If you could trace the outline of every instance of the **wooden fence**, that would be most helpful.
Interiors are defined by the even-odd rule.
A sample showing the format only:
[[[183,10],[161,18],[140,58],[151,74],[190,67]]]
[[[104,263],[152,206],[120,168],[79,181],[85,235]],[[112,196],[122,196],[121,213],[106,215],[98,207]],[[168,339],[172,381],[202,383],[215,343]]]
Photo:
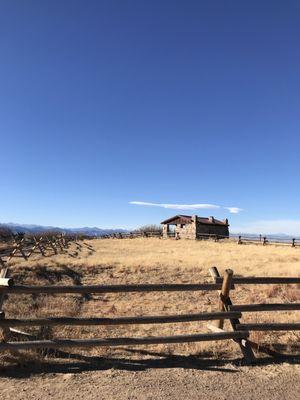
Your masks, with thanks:
[[[238,285],[247,285],[286,284],[300,284],[300,277],[233,277],[233,273],[232,270],[226,270],[225,274],[225,278],[221,277],[216,267],[212,267],[210,271],[215,283],[222,283],[227,289],[225,296],[221,294],[222,309],[227,311],[252,312],[264,312],[277,311],[300,310],[300,303],[290,303],[250,304],[245,304],[233,305],[229,295],[230,287]],[[239,330],[252,331],[277,331],[296,330],[300,330],[300,323],[245,323],[245,324],[237,322],[235,328]]]
[[[216,242],[223,241],[235,241],[239,244],[260,244],[265,246],[268,245],[285,245],[293,247],[297,247],[300,246],[300,238],[271,237],[263,235],[254,236],[240,235],[235,235],[225,236],[214,234],[209,234],[201,233],[197,239],[198,240],[211,240]],[[142,232],[127,232],[107,234],[94,238],[101,239],[130,239],[143,237],[145,238],[152,237],[163,238],[162,232],[149,232],[146,231]],[[179,239],[179,237],[175,235],[175,232],[168,232],[168,237],[171,238]]]
[[[98,239],[129,239],[145,237],[145,238],[154,237],[162,238],[162,232],[158,231],[135,231],[131,232],[122,232],[106,234],[100,236],[94,238]]]
[[[268,245],[285,245],[295,247],[300,246],[300,238],[295,238],[273,237],[268,237],[263,235],[255,236],[238,235],[238,244],[260,244],[265,246]]]
[[[0,266],[4,267],[13,257],[21,257],[27,260],[34,253],[38,252],[44,256],[50,250],[52,254],[57,254],[64,251],[67,248],[71,238],[63,235],[52,235],[50,236],[44,235],[39,237],[31,236],[25,236],[19,239],[15,238],[9,245],[9,243],[4,246],[0,248]]]
[[[100,236],[76,235],[62,235],[43,236],[38,238],[33,236],[26,237],[18,240],[18,237],[15,238],[13,243],[1,249],[0,247],[0,265],[3,264],[5,259],[9,259],[16,255],[24,258],[29,257],[32,252],[31,249],[39,251],[44,256],[43,249],[49,248],[56,252],[63,246],[71,241],[79,241],[83,239],[87,240],[92,239],[123,239],[146,238],[163,238],[162,232],[158,231],[134,231],[132,232],[123,232],[104,234]],[[268,245],[284,245],[294,247],[300,247],[300,238],[270,237],[263,235],[254,236],[240,235],[235,235],[225,236],[214,234],[209,234],[201,233],[197,239],[198,240],[211,240],[216,242],[223,241],[235,241],[239,244],[256,244],[265,246]],[[179,239],[179,237],[175,235],[175,232],[170,231],[167,237],[172,238]]]
[[[230,291],[235,289],[237,285],[262,284],[300,284],[300,277],[233,277],[233,270],[227,270],[222,278],[215,266],[210,271],[213,281],[212,283],[174,284],[154,284],[71,286],[39,286],[15,285],[13,279],[9,278],[7,268],[2,269],[0,276],[0,310],[2,310],[4,298],[12,294],[23,294],[102,293],[136,292],[205,291],[214,291],[218,293],[218,303],[216,311],[181,315],[147,316],[128,316],[113,318],[50,317],[36,318],[6,318],[4,311],[0,311],[0,329],[2,329],[5,340],[0,343],[0,350],[45,349],[57,349],[67,347],[81,347],[135,345],[170,343],[184,343],[206,341],[226,340],[231,339],[239,345],[246,362],[250,363],[256,360],[252,348],[258,348],[257,344],[249,341],[249,332],[253,330],[300,330],[300,323],[270,324],[266,323],[252,324],[240,322],[244,312],[254,312],[288,310],[300,310],[300,304],[296,303],[264,304],[249,304],[233,305],[230,296]],[[182,323],[191,321],[216,321],[215,325],[209,323],[208,327],[211,332],[186,335],[168,336],[133,337],[100,338],[86,339],[63,339],[39,340],[29,333],[13,329],[18,326],[36,326],[47,327],[57,325],[88,325],[114,325]],[[224,330],[224,320],[230,321],[231,330]],[[19,341],[11,341],[12,334],[18,336]]]

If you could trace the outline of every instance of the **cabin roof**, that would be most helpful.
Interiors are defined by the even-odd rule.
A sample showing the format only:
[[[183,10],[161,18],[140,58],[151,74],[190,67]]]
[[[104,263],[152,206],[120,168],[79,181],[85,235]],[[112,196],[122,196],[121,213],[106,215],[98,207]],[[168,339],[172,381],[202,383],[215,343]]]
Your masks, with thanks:
[[[179,220],[185,220],[187,224],[188,223],[192,223],[191,222],[192,217],[188,215],[178,215],[174,216],[161,222],[161,224],[172,224],[174,221]]]
[[[179,222],[191,223],[192,219],[192,216],[186,215],[176,215],[172,217],[161,222],[161,224],[166,225],[170,225],[178,223],[174,221],[181,221]],[[197,222],[201,224],[214,225],[222,225],[228,226],[228,221],[226,220],[221,221],[213,217],[201,217],[197,216]]]

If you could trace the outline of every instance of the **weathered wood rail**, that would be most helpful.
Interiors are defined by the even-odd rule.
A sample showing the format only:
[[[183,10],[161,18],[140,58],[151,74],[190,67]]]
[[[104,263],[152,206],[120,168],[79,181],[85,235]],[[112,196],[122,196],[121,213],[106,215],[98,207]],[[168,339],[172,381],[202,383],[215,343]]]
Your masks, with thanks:
[[[23,326],[42,326],[73,325],[79,326],[86,325],[101,325],[105,326],[110,325],[146,324],[152,324],[157,323],[161,324],[182,322],[205,321],[217,320],[221,318],[241,318],[241,312],[215,312],[192,314],[157,316],[126,317],[112,318],[83,318],[67,317],[47,318],[25,319],[5,319],[5,315],[2,311],[0,315],[0,327]]]
[[[249,336],[248,332],[238,331],[233,332],[227,332],[207,333],[191,335],[182,335],[158,337],[114,338],[96,339],[65,339],[15,342],[4,342],[0,343],[0,350],[10,350],[33,349],[40,349],[49,348],[54,349],[66,347],[96,347],[98,346],[105,347],[125,345],[141,345],[158,344],[181,343],[186,343],[208,341],[235,339],[245,339]]]
[[[243,324],[237,324],[237,329],[241,330],[252,331],[250,330],[259,331],[279,331],[300,330],[300,323],[247,323]]]
[[[213,291],[221,289],[222,285],[218,283],[205,283],[201,284],[150,284],[118,285],[88,285],[70,286],[72,285],[64,286],[45,285],[41,286],[17,285],[9,286],[5,285],[2,290],[7,293],[32,294],[34,293],[39,294],[71,293],[84,294],[88,293],[92,294],[99,293],[109,293],[132,292],[165,292],[188,291]]]
[[[251,330],[264,331],[291,330],[295,331],[300,329],[300,323],[258,323],[240,322],[244,317],[243,312],[284,311],[289,310],[300,311],[300,303],[250,304],[233,305],[230,296],[231,290],[235,290],[238,285],[259,284],[300,284],[300,277],[246,277],[234,276],[232,270],[226,270],[224,276],[220,276],[218,269],[214,267],[209,271],[213,279],[213,283],[181,284],[148,284],[118,285],[44,286],[15,285],[13,280],[7,276],[7,269],[3,269],[0,274],[0,310],[3,308],[4,299],[9,298],[9,294],[52,294],[75,293],[79,294],[94,293],[150,292],[197,291],[215,291],[218,295],[219,302],[217,311],[174,315],[126,316],[110,318],[96,317],[55,317],[31,318],[15,318],[7,317],[4,311],[0,312],[0,328],[3,332],[4,341],[0,343],[0,350],[6,350],[15,351],[25,349],[57,349],[67,347],[74,347],[117,346],[124,345],[129,346],[171,343],[188,343],[206,341],[232,340],[239,345],[246,362],[251,363],[256,359],[252,349],[258,345],[248,340]],[[60,325],[65,326],[109,326],[139,324],[162,324],[191,322],[193,321],[214,321],[216,323],[207,325],[211,332],[183,335],[139,337],[87,338],[41,340],[28,333],[15,329],[14,327],[34,326],[47,327]],[[230,321],[231,330],[224,330],[224,321]],[[21,340],[11,341],[12,336],[22,339]]]
[[[300,308],[300,303],[270,303],[268,304],[251,304],[229,305],[228,307],[229,311],[251,312],[278,311],[284,311],[299,310]]]
[[[261,284],[300,284],[300,277],[245,277],[235,276],[232,280],[231,284],[256,284],[254,285]],[[223,278],[218,276],[214,280],[215,284],[220,284],[223,282]]]

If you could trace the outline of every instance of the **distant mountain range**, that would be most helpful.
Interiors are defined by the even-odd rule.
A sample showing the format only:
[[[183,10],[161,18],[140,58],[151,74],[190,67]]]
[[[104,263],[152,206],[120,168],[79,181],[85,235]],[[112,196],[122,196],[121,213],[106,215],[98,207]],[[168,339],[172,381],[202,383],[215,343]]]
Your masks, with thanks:
[[[67,228],[63,228],[51,226],[46,226],[27,224],[4,223],[0,223],[0,227],[6,227],[10,229],[15,233],[19,232],[26,233],[37,233],[50,231],[54,231],[63,233],[76,234],[74,233],[82,234],[90,236],[104,236],[102,235],[124,232],[124,233],[129,232],[129,230],[123,229],[103,229],[96,227]],[[261,235],[270,238],[268,239],[275,238],[290,239],[296,236],[289,235],[282,233],[272,234]],[[259,237],[259,234],[253,234],[244,232],[242,233],[238,233],[230,233],[230,237],[237,237],[241,235],[245,237]]]
[[[49,226],[34,225],[9,223],[0,224],[0,228],[5,227],[11,229],[15,233],[19,232],[26,233],[38,233],[50,231],[54,231],[64,233],[75,234],[73,233],[83,234],[91,236],[100,236],[108,234],[123,232],[129,232],[124,229],[103,229],[96,227],[69,228],[64,228]]]

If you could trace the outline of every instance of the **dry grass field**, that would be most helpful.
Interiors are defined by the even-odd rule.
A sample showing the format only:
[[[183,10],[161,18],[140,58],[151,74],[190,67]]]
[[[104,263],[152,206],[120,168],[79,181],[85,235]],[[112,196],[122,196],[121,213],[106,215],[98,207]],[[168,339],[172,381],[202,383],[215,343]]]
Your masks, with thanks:
[[[263,246],[250,244],[237,246],[236,242],[224,242],[181,240],[177,241],[171,239],[167,240],[152,238],[139,238],[135,239],[125,239],[119,240],[115,239],[95,240],[81,242],[82,246],[77,249],[75,244],[67,254],[45,258],[38,255],[30,260],[27,265],[41,263],[46,266],[53,266],[57,264],[73,266],[79,265],[90,266],[108,266],[116,268],[129,268],[128,272],[135,272],[134,268],[151,268],[162,269],[167,272],[178,268],[182,271],[194,268],[198,271],[203,270],[207,273],[207,269],[213,265],[217,265],[221,270],[229,267],[234,269],[236,273],[245,275],[249,274],[254,275],[294,275],[300,273],[300,248],[291,248],[290,246],[274,245]],[[15,257],[13,265],[26,265],[22,262],[18,262]],[[132,280],[133,276],[129,274],[128,278]],[[157,278],[154,273],[153,279]]]
[[[209,267],[216,265],[221,272],[228,267],[233,268],[235,274],[247,276],[298,276],[300,272],[300,248],[280,246],[238,245],[234,242],[180,241],[152,238],[117,239],[94,240],[72,244],[65,254],[44,256],[34,254],[27,262],[20,258],[14,258],[11,263],[10,273],[18,284],[93,284],[158,283],[195,283],[211,281],[208,271]],[[37,296],[13,295],[3,304],[7,317],[78,316],[102,316],[107,317],[120,316],[192,313],[217,310],[217,294],[213,292],[156,292],[152,293],[121,293],[84,296],[78,295],[41,295]],[[150,336],[172,334],[197,333],[207,331],[206,322],[193,322],[160,325],[101,326],[87,327],[55,327],[50,331],[39,333],[41,337],[85,337]],[[294,285],[255,285],[239,286],[232,294],[233,303],[278,302],[291,302],[300,300],[299,288]],[[239,347],[234,343],[229,341],[213,343],[208,342],[186,344],[150,346],[153,350],[168,354],[194,354],[230,357],[239,355]],[[272,345],[276,343],[281,344],[288,351],[299,343],[299,332],[253,332],[251,337],[258,343]],[[242,321],[260,322],[262,317],[269,322],[296,322],[297,312],[296,311],[246,314]],[[80,353],[98,356],[109,356],[120,352],[120,349],[97,348],[84,350]],[[37,333],[37,329],[32,327],[31,332]]]

